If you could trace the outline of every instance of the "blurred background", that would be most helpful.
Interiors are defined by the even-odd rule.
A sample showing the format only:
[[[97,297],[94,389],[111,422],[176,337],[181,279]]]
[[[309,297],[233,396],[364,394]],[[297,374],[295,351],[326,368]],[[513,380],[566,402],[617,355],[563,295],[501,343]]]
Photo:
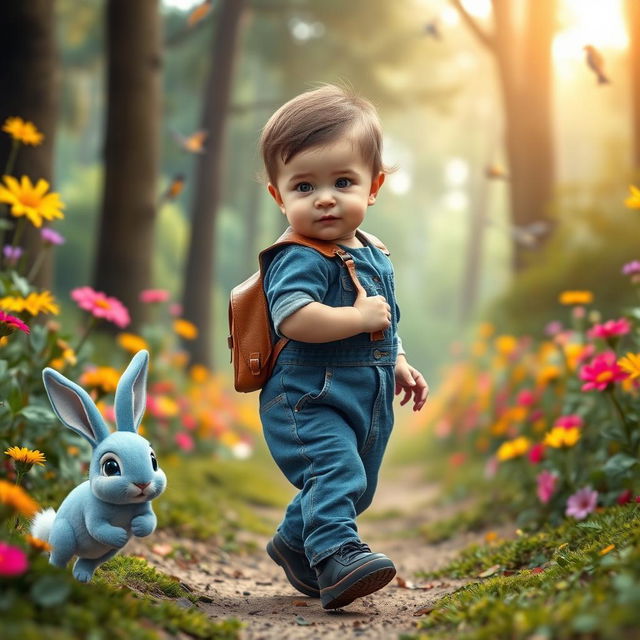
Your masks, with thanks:
[[[540,335],[556,314],[558,294],[565,289],[593,290],[602,313],[619,308],[632,293],[619,276],[622,265],[636,257],[639,217],[623,205],[640,163],[640,6],[637,0],[350,0],[211,0],[85,0],[33,0],[5,6],[1,23],[0,120],[16,115],[34,122],[46,137],[43,144],[20,155],[15,173],[48,179],[66,203],[63,227],[67,242],[40,276],[73,318],[69,290],[87,284],[121,300],[130,310],[134,328],[145,321],[146,308],[137,297],[141,290],[155,287],[169,290],[200,334],[187,344],[193,362],[228,372],[227,301],[230,289],[257,269],[256,254],[283,229],[283,218],[265,190],[256,146],[261,127],[279,104],[321,82],[347,83],[376,104],[385,128],[385,161],[395,167],[364,227],[382,238],[392,252],[402,313],[401,333],[412,363],[434,383],[454,344],[481,318],[512,334]],[[11,141],[3,137],[0,155],[7,158]]]

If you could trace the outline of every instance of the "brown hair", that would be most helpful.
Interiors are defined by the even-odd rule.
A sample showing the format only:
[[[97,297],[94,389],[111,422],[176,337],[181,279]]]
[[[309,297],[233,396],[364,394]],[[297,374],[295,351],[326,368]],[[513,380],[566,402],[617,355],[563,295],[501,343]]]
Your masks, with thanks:
[[[300,94],[283,105],[273,114],[266,124],[261,134],[260,145],[269,182],[275,184],[277,177],[278,158],[285,164],[303,150],[332,142],[349,129],[354,129],[354,137],[364,159],[371,162],[372,176],[385,170],[381,159],[382,145],[382,130],[375,107],[367,100],[357,95],[353,91],[333,85],[325,85],[317,89]]]

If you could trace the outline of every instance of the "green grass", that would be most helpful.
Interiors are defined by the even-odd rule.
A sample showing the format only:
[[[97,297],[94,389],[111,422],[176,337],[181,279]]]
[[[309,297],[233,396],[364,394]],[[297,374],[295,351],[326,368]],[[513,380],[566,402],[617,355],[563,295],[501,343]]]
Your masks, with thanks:
[[[142,561],[132,562],[131,558],[117,558],[98,570],[95,580],[88,584],[79,583],[71,576],[70,571],[52,567],[43,556],[33,559],[29,571],[18,577],[0,579],[0,615],[2,622],[0,636],[5,640],[74,640],[80,638],[95,640],[158,640],[170,637],[190,637],[215,640],[236,640],[239,636],[240,623],[236,620],[212,621],[194,608],[186,609],[163,597],[152,597],[145,594],[154,593],[158,596],[184,597],[181,588],[165,576],[153,575],[153,569],[142,566]]]
[[[613,507],[583,522],[568,521],[556,528],[549,527],[535,534],[522,534],[518,539],[493,546],[473,546],[464,551],[455,561],[437,573],[424,573],[425,576],[473,577],[476,581],[436,602],[433,611],[419,623],[424,633],[403,638],[416,638],[470,640],[518,639],[555,640],[583,638],[591,640],[624,640],[640,638],[640,506]],[[488,577],[477,582],[480,573]],[[616,547],[603,554],[612,544]]]
[[[226,550],[233,551],[236,547],[236,534],[240,531],[249,531],[265,534],[271,533],[275,524],[272,519],[258,514],[255,507],[275,507],[279,510],[284,508],[288,502],[291,491],[271,461],[259,455],[249,460],[230,460],[211,458],[178,458],[162,462],[168,478],[167,491],[154,504],[160,527],[172,530],[179,535],[202,540],[213,539]]]

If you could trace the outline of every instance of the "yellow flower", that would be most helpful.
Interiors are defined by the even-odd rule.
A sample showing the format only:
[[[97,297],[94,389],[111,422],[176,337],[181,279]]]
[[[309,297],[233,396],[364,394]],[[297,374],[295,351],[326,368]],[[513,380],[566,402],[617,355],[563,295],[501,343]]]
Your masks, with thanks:
[[[625,206],[629,208],[636,209],[640,209],[640,189],[632,185],[629,185],[630,193],[631,194],[624,202]]]
[[[546,434],[544,440],[544,444],[555,448],[568,447],[574,446],[580,438],[580,428],[574,427],[567,429],[563,427],[554,427],[551,431]]]
[[[198,334],[198,330],[196,326],[192,323],[187,320],[178,318],[174,321],[173,326],[175,333],[181,337],[186,340],[192,340],[196,338]]]
[[[31,121],[26,121],[19,117],[10,117],[5,120],[2,130],[10,134],[13,139],[27,145],[37,146],[42,143],[44,136]]]
[[[25,447],[21,447],[13,446],[3,452],[13,458],[16,462],[20,462],[32,465],[36,464],[42,466],[43,466],[46,459],[43,453],[38,450],[31,450]]]
[[[65,218],[61,210],[65,206],[60,199],[59,194],[54,192],[48,193],[49,183],[43,179],[38,180],[37,185],[33,185],[29,177],[23,175],[20,184],[14,176],[3,175],[5,185],[0,185],[0,201],[9,204],[11,214],[15,217],[26,216],[35,227],[42,227],[43,218],[50,221],[57,218]]]
[[[25,297],[11,296],[0,298],[0,308],[7,311],[21,312],[26,311],[35,316],[41,313],[48,313],[59,314],[59,307],[51,293],[47,290],[38,293],[34,292]]]
[[[584,305],[592,303],[594,298],[592,292],[583,290],[568,290],[570,291],[565,291],[560,294],[559,299],[560,304],[565,305]]]
[[[547,365],[540,370],[537,375],[536,380],[538,386],[544,386],[551,382],[560,378],[562,372],[558,366],[552,365]]]
[[[500,335],[495,340],[495,346],[498,352],[503,356],[507,356],[513,353],[516,349],[518,344],[517,340],[514,336],[508,335]]]
[[[99,389],[106,393],[115,392],[120,374],[114,367],[97,367],[84,372],[80,378],[80,384],[90,388]]]
[[[522,456],[527,453],[531,445],[530,440],[523,436],[521,436],[510,441],[505,442],[501,445],[496,454],[499,460],[503,461]]]
[[[599,555],[603,556],[615,549],[615,544],[610,544],[604,548],[599,551]]]
[[[487,339],[492,336],[495,332],[495,327],[490,323],[486,322],[480,324],[477,329],[477,334],[480,339]]]
[[[176,417],[179,413],[179,406],[177,402],[166,395],[156,396],[157,411],[165,418]]]
[[[640,353],[636,354],[628,352],[623,358],[619,359],[617,363],[624,371],[628,373],[630,379],[634,379],[640,377]]]
[[[21,487],[0,479],[0,504],[5,505],[27,517],[33,517],[40,507]]]
[[[124,332],[118,334],[117,339],[118,344],[126,351],[132,353],[136,353],[141,350],[148,350],[148,345],[145,339],[135,334]]]
[[[204,383],[208,379],[209,373],[208,369],[204,365],[195,364],[190,369],[190,376],[192,381],[199,384]]]

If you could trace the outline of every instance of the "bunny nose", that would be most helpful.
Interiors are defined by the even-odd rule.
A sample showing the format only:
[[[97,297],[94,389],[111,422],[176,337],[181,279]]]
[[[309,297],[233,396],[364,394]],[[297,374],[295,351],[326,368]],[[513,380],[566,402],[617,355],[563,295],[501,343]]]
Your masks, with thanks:
[[[147,488],[150,484],[150,482],[145,482],[147,483],[134,483],[134,485],[138,487],[142,491]]]

